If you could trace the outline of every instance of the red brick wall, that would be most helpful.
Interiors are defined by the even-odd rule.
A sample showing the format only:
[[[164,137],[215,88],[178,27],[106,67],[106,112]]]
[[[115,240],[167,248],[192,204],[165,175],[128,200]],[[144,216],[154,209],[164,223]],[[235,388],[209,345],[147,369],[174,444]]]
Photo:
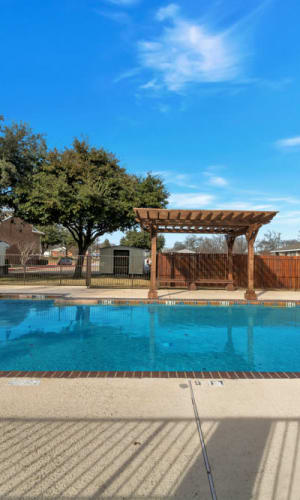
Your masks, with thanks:
[[[40,254],[41,250],[40,241],[41,235],[32,232],[33,226],[23,221],[19,218],[15,217],[11,217],[0,223],[0,241],[4,241],[10,245],[6,252],[6,255],[19,255],[20,253],[17,244],[18,241],[23,241],[31,243],[34,245],[33,250],[33,254]]]

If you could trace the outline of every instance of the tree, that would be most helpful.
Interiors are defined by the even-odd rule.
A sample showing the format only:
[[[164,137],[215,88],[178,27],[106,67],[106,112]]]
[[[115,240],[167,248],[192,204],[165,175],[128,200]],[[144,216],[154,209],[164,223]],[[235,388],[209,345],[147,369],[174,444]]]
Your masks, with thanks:
[[[143,231],[132,230],[127,232],[126,232],[125,236],[120,240],[120,245],[131,247],[142,248],[151,250],[151,237],[149,232]],[[157,240],[157,250],[160,251],[164,247],[165,243],[165,239],[163,235],[158,235]]]
[[[266,233],[264,233],[264,238],[258,242],[256,246],[256,250],[261,254],[267,254],[271,252],[271,251],[281,247],[282,245],[281,234],[270,230]]]
[[[21,266],[22,265],[24,269],[26,265],[26,264],[29,259],[30,256],[34,255],[36,248],[36,243],[31,241],[27,241],[23,239],[16,239],[15,241],[11,240],[11,245],[15,245],[17,248],[19,253]]]
[[[29,180],[45,159],[47,149],[44,137],[40,134],[34,134],[28,124],[22,122],[9,125],[2,123],[4,118],[0,116],[0,209],[15,208],[15,187],[25,182],[30,182]]]
[[[242,254],[243,254],[247,253],[248,249],[248,245],[245,236],[240,236],[235,239],[233,250],[233,253]]]
[[[58,224],[51,224],[53,225],[41,226],[36,226],[40,231],[45,234],[41,237],[41,241],[42,253],[43,253],[51,247],[58,245],[65,247],[66,251],[66,255],[68,254],[68,250],[73,246],[73,248],[76,244],[73,237],[69,231],[65,228]]]
[[[109,240],[106,238],[103,243],[100,244],[100,248],[110,247],[112,246]]]
[[[54,224],[53,225],[41,226],[36,226],[38,230],[44,233],[42,237],[41,238],[41,243],[42,253],[43,253],[53,246],[62,244],[62,227],[58,225]]]
[[[145,205],[155,208],[162,208],[166,206],[168,194],[160,178],[149,174],[144,179],[127,173],[125,169],[120,167],[117,158],[112,154],[101,148],[90,147],[87,142],[75,139],[71,148],[67,148],[61,152],[55,149],[49,153],[46,160],[40,167],[33,177],[30,183],[23,183],[18,188],[18,212],[25,220],[29,220],[34,223],[39,222],[45,225],[58,223],[67,228],[73,237],[78,247],[78,257],[74,277],[80,277],[85,254],[92,243],[102,235],[118,230],[124,231],[133,227],[136,223],[133,207]]]
[[[175,242],[173,246],[173,251],[175,251],[175,252],[180,250],[184,250],[186,248],[184,243],[182,242]]]

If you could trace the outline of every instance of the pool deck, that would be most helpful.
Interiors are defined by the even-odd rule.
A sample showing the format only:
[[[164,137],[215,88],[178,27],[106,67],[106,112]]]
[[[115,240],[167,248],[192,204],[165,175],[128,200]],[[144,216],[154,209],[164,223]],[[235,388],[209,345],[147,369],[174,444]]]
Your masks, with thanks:
[[[0,451],[0,498],[4,500],[44,499],[79,500],[113,499],[150,500],[192,499],[211,500],[210,478],[218,500],[298,500],[300,496],[300,455],[299,451],[300,417],[299,402],[300,380],[225,380],[221,386],[206,380],[197,385],[195,380],[191,381],[206,451],[207,462],[212,472],[208,474],[204,462],[195,413],[188,380],[118,379],[86,379],[60,380],[42,379],[39,384],[31,386],[14,386],[12,379],[0,379],[0,408],[1,428]]]
[[[0,295],[7,294],[30,294],[53,295],[62,295],[69,298],[79,298],[83,299],[104,298],[137,299],[147,299],[148,293],[148,289],[139,289],[129,288],[125,289],[109,288],[87,288],[84,286],[35,286],[11,285],[7,286],[3,285],[0,288]],[[243,300],[245,290],[241,289],[231,292],[223,289],[207,290],[203,289],[194,291],[177,289],[159,289],[158,294],[159,298],[169,300],[169,299],[216,300]],[[260,301],[276,300],[281,301],[291,301],[300,300],[300,291],[284,290],[276,290],[272,291],[256,290],[257,294],[257,299]]]
[[[299,403],[300,379],[227,379],[220,373],[211,378],[158,378],[44,378],[0,377],[0,500],[76,500],[128,500],[212,500],[300,500],[300,407]],[[0,294],[63,295],[70,298],[147,298],[147,290],[120,290],[88,289],[84,287],[9,287],[0,288]],[[180,299],[221,300],[238,300],[243,298],[243,291],[227,292],[220,290],[177,291],[159,290],[160,297],[172,300],[174,291]],[[258,292],[258,299],[264,301],[300,301],[300,293],[287,291]],[[204,453],[201,444],[198,423],[203,437]]]

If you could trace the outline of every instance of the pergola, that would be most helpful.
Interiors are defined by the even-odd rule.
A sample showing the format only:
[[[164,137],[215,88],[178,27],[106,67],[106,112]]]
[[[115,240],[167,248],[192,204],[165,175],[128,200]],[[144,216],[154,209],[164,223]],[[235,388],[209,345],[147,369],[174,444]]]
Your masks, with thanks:
[[[157,260],[157,233],[164,233],[224,234],[226,238],[228,251],[228,284],[227,289],[234,290],[233,277],[233,247],[236,236],[245,235],[248,243],[248,280],[247,289],[245,293],[245,298],[249,300],[256,299],[256,294],[254,288],[254,243],[259,230],[262,225],[269,223],[278,212],[272,211],[242,211],[220,210],[174,210],[151,208],[135,208],[136,219],[143,230],[150,232],[151,236],[151,255],[152,259],[150,283],[150,287],[148,295],[149,298],[157,298],[157,280],[156,276]]]

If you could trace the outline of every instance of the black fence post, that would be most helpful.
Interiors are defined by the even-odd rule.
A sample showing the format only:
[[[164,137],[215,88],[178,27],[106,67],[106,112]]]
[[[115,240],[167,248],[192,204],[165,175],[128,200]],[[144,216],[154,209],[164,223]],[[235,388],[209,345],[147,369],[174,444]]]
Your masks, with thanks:
[[[92,260],[91,262],[92,257],[89,255],[87,255],[86,258],[86,286],[89,288],[91,285],[91,268]]]

